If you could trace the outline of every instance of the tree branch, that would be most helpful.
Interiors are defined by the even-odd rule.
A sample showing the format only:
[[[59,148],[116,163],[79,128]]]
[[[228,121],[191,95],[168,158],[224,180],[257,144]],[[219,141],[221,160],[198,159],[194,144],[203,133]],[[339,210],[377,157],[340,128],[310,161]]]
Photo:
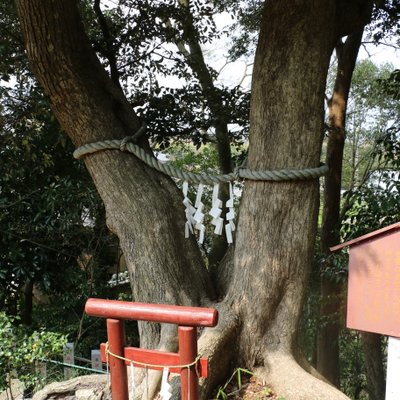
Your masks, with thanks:
[[[371,20],[373,5],[373,0],[365,0],[361,1],[357,0],[337,0],[336,21],[336,41],[342,37],[347,36],[357,31],[367,25]]]
[[[119,80],[119,75],[115,53],[113,47],[113,39],[110,32],[106,19],[101,9],[100,4],[100,0],[95,0],[94,2],[93,9],[97,17],[99,24],[101,30],[104,37],[105,41],[106,50],[104,54],[108,61],[109,62],[111,79],[117,86],[121,87]]]
[[[215,129],[216,145],[218,154],[219,168],[222,173],[230,173],[233,169],[229,135],[227,122],[221,97],[214,84],[213,77],[205,61],[203,52],[198,39],[199,35],[195,26],[192,14],[189,7],[189,0],[180,0],[180,5],[184,11],[184,17],[182,21],[183,33],[184,41],[180,39],[175,38],[175,44],[199,81],[205,98],[213,116],[213,125]],[[227,248],[227,243],[225,237],[216,237],[213,242],[212,248],[208,256],[210,269],[215,269],[219,264],[226,252]],[[228,184],[220,185],[220,198],[224,205],[229,196]],[[173,26],[169,20],[165,22],[169,27]]]
[[[393,44],[387,43],[380,41],[374,42],[376,41],[363,41],[362,45],[371,44],[384,46],[395,49],[396,50],[400,50],[400,46],[395,45]]]
[[[20,199],[10,203],[6,204],[0,204],[0,209],[4,209],[12,207],[22,202],[28,198],[29,198],[33,195],[40,191],[40,189],[38,189],[31,192],[29,193],[24,196],[23,195]]]

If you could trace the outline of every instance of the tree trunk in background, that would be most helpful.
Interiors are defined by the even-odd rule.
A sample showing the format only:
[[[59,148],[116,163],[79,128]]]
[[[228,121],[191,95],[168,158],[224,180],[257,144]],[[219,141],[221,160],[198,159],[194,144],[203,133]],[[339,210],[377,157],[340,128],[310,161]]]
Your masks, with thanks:
[[[335,386],[340,387],[339,348],[339,337],[343,316],[343,283],[335,280],[335,269],[329,248],[340,242],[340,210],[343,154],[346,133],[345,129],[347,102],[349,94],[352,75],[354,70],[363,33],[363,27],[357,32],[349,35],[345,42],[340,41],[336,46],[337,62],[337,72],[332,97],[328,102],[329,114],[329,130],[326,159],[326,163],[329,167],[329,171],[325,177],[324,197],[320,249],[324,260],[321,266],[321,281],[320,285],[321,295],[320,317],[322,321],[318,330],[317,349],[317,370]]]
[[[22,321],[24,325],[29,326],[32,324],[32,317],[33,297],[33,293],[34,281],[30,279],[28,279],[24,286],[23,293],[24,291],[23,300],[23,306]]]
[[[367,385],[369,397],[369,400],[381,400],[385,398],[386,382],[383,356],[382,349],[382,336],[378,334],[363,332],[361,332],[361,337],[365,359],[365,364],[367,380]]]
[[[254,370],[260,378],[288,400],[331,400],[348,398],[334,388],[308,374],[297,362],[296,336],[300,311],[313,257],[319,199],[318,180],[309,181],[277,183],[254,181],[245,181],[235,246],[224,260],[227,265],[233,265],[229,281],[225,282],[227,293],[221,303],[215,305],[220,310],[220,320],[217,328],[204,330],[199,342],[199,352],[209,356],[211,373],[202,397],[210,399],[210,390],[225,376],[232,365],[243,366]],[[266,0],[254,70],[251,111],[251,124],[248,165],[252,169],[312,168],[319,166],[323,128],[323,107],[325,83],[330,56],[335,38],[338,12],[336,1],[279,2]],[[130,275],[133,297],[136,301],[193,305],[213,305],[215,292],[195,241],[184,239],[184,215],[181,195],[172,180],[146,166],[130,154],[108,150],[85,157],[85,163],[105,204],[108,227],[118,235]],[[32,68],[50,98],[54,112],[66,132],[76,145],[107,139],[120,139],[135,132],[140,124],[120,88],[112,82],[100,64],[89,44],[74,0],[16,0]],[[172,350],[176,349],[176,331],[167,324],[160,329],[153,325],[141,325],[141,346]],[[157,388],[155,379],[151,379],[150,397],[154,397]]]
[[[199,34],[189,6],[189,1],[179,1],[181,7],[185,16],[185,22],[182,27],[184,33],[181,38],[175,40],[176,45],[197,78],[200,84],[208,106],[211,112],[215,131],[216,144],[215,144],[218,156],[218,166],[220,174],[227,174],[233,171],[233,165],[231,152],[229,131],[222,98],[218,90],[215,85],[212,70],[207,64],[204,58],[203,50],[199,41]],[[213,239],[210,251],[208,255],[208,267],[213,277],[218,274],[218,267],[228,248],[228,244],[225,235],[215,235]],[[226,202],[230,196],[228,183],[222,183],[219,189],[219,198],[223,203],[221,217],[224,218],[226,211]]]

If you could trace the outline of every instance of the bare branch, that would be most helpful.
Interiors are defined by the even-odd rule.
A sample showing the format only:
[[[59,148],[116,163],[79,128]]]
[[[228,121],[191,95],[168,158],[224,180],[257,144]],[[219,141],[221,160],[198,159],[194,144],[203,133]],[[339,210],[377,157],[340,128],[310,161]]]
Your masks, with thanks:
[[[217,73],[218,75],[219,76],[226,67],[228,65],[232,63],[229,60],[228,62],[228,58],[225,58],[225,62],[223,66],[221,67]]]
[[[100,0],[95,0],[93,7],[95,13],[98,19],[99,24],[105,40],[106,49],[105,56],[109,62],[111,78],[115,84],[121,87],[119,80],[119,75],[115,53],[112,45],[113,39],[110,33],[107,22],[103,13],[100,7]]]
[[[365,52],[367,53],[368,57],[371,57],[371,54],[368,49],[366,45],[366,42],[365,42],[361,43],[361,44]]]
[[[245,69],[241,79],[240,80],[237,86],[238,87],[240,87],[243,83],[246,78],[252,76],[252,74],[250,73],[248,73],[248,68],[252,66],[254,64],[253,62],[249,63],[246,62],[245,67]]]
[[[362,42],[363,46],[369,44],[374,44],[383,46],[395,49],[396,50],[400,50],[400,46],[394,45],[396,44],[388,43],[380,41],[374,42],[376,41],[364,41]]]

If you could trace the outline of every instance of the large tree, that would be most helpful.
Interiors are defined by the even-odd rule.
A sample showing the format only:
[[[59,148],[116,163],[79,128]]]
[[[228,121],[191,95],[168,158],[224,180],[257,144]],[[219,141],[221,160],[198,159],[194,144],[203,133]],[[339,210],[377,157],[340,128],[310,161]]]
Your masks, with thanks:
[[[200,339],[200,350],[210,357],[211,376],[204,391],[204,397],[225,374],[231,364],[249,367],[288,399],[338,399],[346,397],[337,390],[309,374],[296,347],[296,337],[299,317],[313,255],[319,199],[318,180],[289,182],[245,181],[235,242],[222,261],[215,282],[210,277],[194,238],[185,239],[183,227],[185,222],[181,195],[171,179],[145,165],[135,157],[122,151],[106,150],[85,157],[85,163],[105,204],[109,228],[118,236],[127,261],[134,300],[148,302],[216,306],[220,312],[220,321],[216,329],[204,331]],[[298,169],[319,167],[324,115],[323,108],[325,84],[331,52],[339,37],[348,35],[369,21],[370,1],[334,1],[315,2],[306,0],[286,2],[265,1],[254,67],[250,121],[250,134],[247,167],[253,170]],[[89,42],[75,0],[16,0],[28,55],[33,71],[49,97],[54,112],[63,128],[76,146],[107,139],[121,139],[139,130],[141,124],[121,88],[102,66]],[[169,326],[157,327],[140,324],[141,345],[175,350],[175,330]],[[150,152],[149,141],[143,135],[138,143]],[[175,5],[187,13],[186,1]]]

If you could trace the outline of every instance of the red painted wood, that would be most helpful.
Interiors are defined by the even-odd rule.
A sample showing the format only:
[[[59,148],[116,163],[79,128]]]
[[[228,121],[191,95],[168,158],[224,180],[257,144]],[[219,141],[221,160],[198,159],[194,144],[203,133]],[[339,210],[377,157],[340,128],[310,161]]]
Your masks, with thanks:
[[[156,350],[151,350],[132,347],[124,347],[124,358],[125,358],[148,364],[154,364],[166,366],[176,365],[180,365],[180,357],[178,353],[165,352]],[[203,357],[199,361],[197,369],[201,378],[208,378],[208,359]],[[106,343],[100,344],[102,362],[106,363]],[[170,368],[170,372],[180,374],[181,370],[180,368]],[[138,364],[134,363],[134,366],[140,368],[146,368]],[[160,367],[161,368],[152,368],[150,369],[161,370],[164,368]],[[126,360],[125,365],[130,365],[130,363]]]
[[[109,349],[111,353],[122,356],[123,361],[111,355],[106,359],[105,344],[101,344],[102,361],[108,361],[110,367],[112,394],[113,400],[128,400],[128,383],[126,367],[130,362],[123,359],[130,359],[147,364],[169,366],[172,372],[181,373],[181,400],[199,400],[198,375],[204,378],[208,377],[208,362],[206,358],[201,358],[197,364],[189,368],[175,368],[170,366],[191,364],[197,357],[197,326],[203,326],[214,327],[218,321],[218,312],[213,309],[157,304],[136,303],[97,299],[89,299],[86,304],[85,310],[88,315],[107,318],[107,326]],[[141,320],[162,323],[178,324],[179,354],[152,350],[133,348],[124,348],[124,328],[123,319]],[[162,367],[147,366],[151,369],[162,369]],[[147,367],[134,363],[138,367],[146,368]]]
[[[128,392],[128,384],[126,367],[124,361],[120,360],[115,357],[109,357],[110,376],[111,382],[112,400],[128,400],[129,397]],[[107,319],[107,330],[109,349],[112,353],[123,356],[124,352],[124,344],[125,340],[124,335],[124,325],[123,321],[112,319]]]
[[[195,360],[197,356],[197,333],[196,328],[179,326],[178,329],[180,364],[188,364]],[[195,368],[194,366],[189,369],[184,367],[181,371],[181,400],[199,400],[199,394],[198,379]]]
[[[350,247],[347,310],[347,327],[354,329],[396,337],[400,337],[400,229],[396,230],[391,230],[389,234],[375,236],[369,240],[360,242]]]
[[[88,315],[98,317],[118,319],[141,320],[162,323],[170,323],[187,326],[202,326],[211,327],[216,326],[218,319],[218,313],[215,309],[211,309],[199,307],[192,307],[158,304],[150,304],[109,300],[97,299],[91,298],[86,303],[85,310]]]

